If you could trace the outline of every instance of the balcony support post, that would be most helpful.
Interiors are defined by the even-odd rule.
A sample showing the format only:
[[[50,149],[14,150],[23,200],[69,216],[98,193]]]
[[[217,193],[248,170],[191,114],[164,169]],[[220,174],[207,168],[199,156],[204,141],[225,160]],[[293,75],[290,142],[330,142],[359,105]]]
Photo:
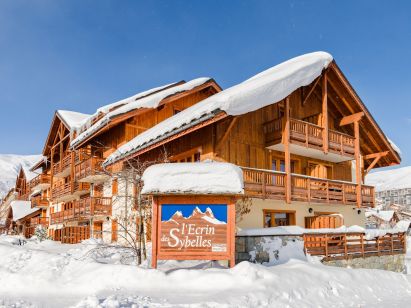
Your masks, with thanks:
[[[357,207],[361,207],[362,201],[362,186],[361,188],[362,183],[361,168],[360,147],[360,140],[359,125],[359,121],[355,121],[354,123],[355,143],[355,152],[356,170],[356,174],[357,192],[356,190],[357,198]]]
[[[322,125],[324,129],[323,132],[323,147],[324,153],[328,153],[329,147],[329,139],[328,132],[329,134],[328,123],[328,103],[327,99],[328,95],[327,86],[327,76],[325,72],[322,79]]]
[[[284,145],[285,158],[284,160],[285,164],[286,180],[286,203],[290,204],[291,202],[291,167],[290,148],[289,150],[290,144],[290,106],[289,95],[285,100],[285,123],[283,135]]]

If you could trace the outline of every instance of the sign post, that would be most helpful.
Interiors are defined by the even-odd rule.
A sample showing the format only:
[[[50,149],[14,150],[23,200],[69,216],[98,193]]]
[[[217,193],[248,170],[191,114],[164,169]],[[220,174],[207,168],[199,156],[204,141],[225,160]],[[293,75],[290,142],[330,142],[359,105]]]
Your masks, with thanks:
[[[153,202],[152,250],[152,267],[157,269],[157,260],[228,260],[230,267],[235,266],[235,203],[236,199],[234,196],[220,195],[153,195]]]

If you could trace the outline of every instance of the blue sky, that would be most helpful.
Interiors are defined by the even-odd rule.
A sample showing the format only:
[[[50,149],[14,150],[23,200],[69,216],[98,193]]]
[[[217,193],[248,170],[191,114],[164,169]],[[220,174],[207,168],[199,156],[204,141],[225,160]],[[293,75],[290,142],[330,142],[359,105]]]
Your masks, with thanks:
[[[411,163],[411,146],[409,135],[411,127],[411,2],[369,1],[135,1],[36,1],[2,0],[0,4],[0,153],[32,154],[41,152],[54,110],[65,109],[91,113],[99,106],[121,99],[148,88],[183,79],[187,80],[201,76],[212,76],[225,88],[241,81],[256,73],[291,57],[321,49],[331,53],[384,131],[399,145],[403,152],[403,166]]]

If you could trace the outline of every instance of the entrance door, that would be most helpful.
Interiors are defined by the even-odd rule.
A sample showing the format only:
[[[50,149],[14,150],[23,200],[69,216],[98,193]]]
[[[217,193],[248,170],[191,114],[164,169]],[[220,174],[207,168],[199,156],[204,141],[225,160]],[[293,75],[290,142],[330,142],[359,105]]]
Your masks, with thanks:
[[[103,227],[103,223],[100,221],[96,222],[94,222],[93,227],[93,234],[94,238],[102,238]]]

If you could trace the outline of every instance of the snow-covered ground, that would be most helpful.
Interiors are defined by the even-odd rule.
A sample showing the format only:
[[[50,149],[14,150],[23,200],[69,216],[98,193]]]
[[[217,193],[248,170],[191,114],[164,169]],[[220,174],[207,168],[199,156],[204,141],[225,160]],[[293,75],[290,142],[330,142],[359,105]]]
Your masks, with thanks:
[[[24,246],[19,246],[16,237],[0,236],[0,307],[248,307],[406,307],[411,300],[411,276],[380,270],[345,269],[326,266],[304,260],[291,259],[280,265],[270,267],[243,262],[231,269],[226,269],[209,262],[184,262],[170,261],[161,263],[158,270],[149,269],[128,264],[132,261],[124,249],[113,247],[104,249],[92,241],[76,245],[65,245],[50,241],[41,242],[29,241]]]

